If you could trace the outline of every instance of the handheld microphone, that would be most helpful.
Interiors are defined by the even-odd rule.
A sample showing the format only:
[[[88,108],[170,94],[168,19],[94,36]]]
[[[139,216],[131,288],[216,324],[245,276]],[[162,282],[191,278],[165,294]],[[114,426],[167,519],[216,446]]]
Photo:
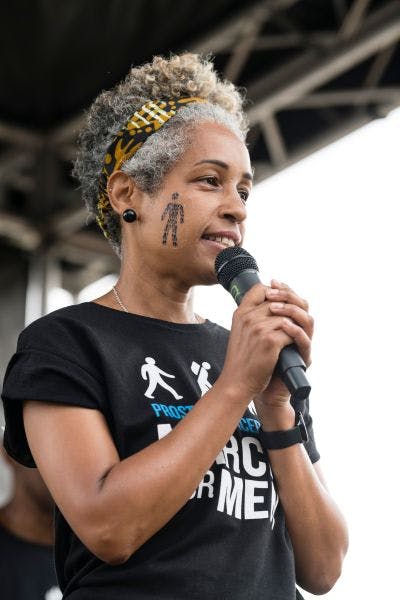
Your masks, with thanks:
[[[218,281],[232,296],[235,302],[239,305],[247,291],[254,285],[261,282],[256,261],[247,251],[239,247],[229,247],[220,252],[217,256],[215,262],[215,270]],[[308,397],[311,389],[305,374],[306,366],[297,349],[295,343],[283,348],[280,354],[275,368],[275,372],[287,387],[291,395],[291,400],[303,400]]]

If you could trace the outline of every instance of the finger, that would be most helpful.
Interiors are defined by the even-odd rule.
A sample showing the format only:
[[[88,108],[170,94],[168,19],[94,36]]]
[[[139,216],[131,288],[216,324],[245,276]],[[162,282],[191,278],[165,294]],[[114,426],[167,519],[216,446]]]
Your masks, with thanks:
[[[304,330],[302,328],[291,321],[283,318],[281,325],[282,330],[291,337],[304,361],[307,367],[311,365],[311,341]]]
[[[287,285],[287,284],[276,279],[271,279],[271,287],[279,289],[282,289],[291,290],[290,286]]]
[[[290,318],[293,322],[303,328],[307,334],[309,338],[312,338],[314,330],[314,322],[313,317],[304,310],[298,306],[291,304],[283,302],[274,302],[276,301],[270,303],[269,307],[272,314],[285,316]]]
[[[241,303],[238,310],[241,312],[246,312],[251,309],[265,302],[266,298],[266,291],[267,287],[260,283],[251,287],[249,291],[245,294]]]
[[[234,313],[234,320],[240,319],[242,322],[242,326],[246,328],[246,329],[255,327],[257,325],[268,328],[268,321],[275,318],[270,309],[270,303],[265,300],[262,303],[256,306],[251,306],[243,307],[243,301],[240,306]],[[270,324],[268,329],[277,329],[274,325]]]
[[[293,340],[290,334],[283,327],[283,323],[286,322],[289,324],[290,320],[285,317],[271,317],[268,319],[264,319],[254,324],[253,333],[264,338],[269,349],[272,344],[280,350],[286,346],[293,343]]]
[[[292,290],[288,286],[284,287],[276,288],[268,287],[267,285],[266,291],[266,295],[268,300],[272,301],[281,302],[286,302],[290,304],[293,304],[298,306],[307,312],[309,310],[309,306],[307,301],[299,296]]]

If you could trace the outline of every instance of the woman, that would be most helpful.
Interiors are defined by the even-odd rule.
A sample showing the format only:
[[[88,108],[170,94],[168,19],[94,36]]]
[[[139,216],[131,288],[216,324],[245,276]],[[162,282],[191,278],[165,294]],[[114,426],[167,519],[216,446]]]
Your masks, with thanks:
[[[116,286],[98,300],[62,309],[36,321],[21,334],[16,352],[8,368],[3,393],[6,416],[6,446],[9,453],[26,464],[37,465],[57,504],[56,561],[60,587],[69,600],[127,598],[198,599],[294,599],[296,582],[314,594],[325,593],[338,578],[347,543],[345,525],[323,482],[307,404],[303,410],[310,441],[270,450],[281,434],[296,427],[298,417],[284,385],[272,375],[280,350],[294,341],[308,365],[313,326],[306,302],[287,286],[276,281],[252,287],[234,314],[231,333],[193,313],[192,286],[215,284],[214,259],[224,247],[242,244],[247,199],[251,190],[252,170],[245,142],[246,125],[240,96],[232,84],[217,79],[211,64],[192,54],[164,58],[156,57],[153,62],[131,70],[124,82],[99,96],[90,109],[74,173],[80,178],[86,204],[121,259],[121,272]],[[254,399],[257,416],[247,409]]]

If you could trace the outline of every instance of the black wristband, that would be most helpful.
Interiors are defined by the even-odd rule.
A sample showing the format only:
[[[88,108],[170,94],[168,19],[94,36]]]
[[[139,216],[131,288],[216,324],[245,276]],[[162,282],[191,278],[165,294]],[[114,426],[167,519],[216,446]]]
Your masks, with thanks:
[[[276,450],[286,448],[299,443],[303,443],[308,441],[308,435],[302,414],[299,410],[296,414],[297,419],[296,424],[292,429],[281,431],[266,432],[261,429],[259,430],[260,440],[263,447],[267,450]]]

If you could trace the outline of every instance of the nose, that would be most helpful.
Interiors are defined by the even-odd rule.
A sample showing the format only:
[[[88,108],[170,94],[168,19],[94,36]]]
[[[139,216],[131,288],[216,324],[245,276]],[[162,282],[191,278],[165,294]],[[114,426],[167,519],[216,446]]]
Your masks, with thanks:
[[[224,199],[220,206],[219,213],[222,218],[227,219],[233,222],[240,224],[245,220],[247,216],[247,212],[245,204],[242,199],[239,193],[236,189],[232,189],[226,195],[225,193]]]

